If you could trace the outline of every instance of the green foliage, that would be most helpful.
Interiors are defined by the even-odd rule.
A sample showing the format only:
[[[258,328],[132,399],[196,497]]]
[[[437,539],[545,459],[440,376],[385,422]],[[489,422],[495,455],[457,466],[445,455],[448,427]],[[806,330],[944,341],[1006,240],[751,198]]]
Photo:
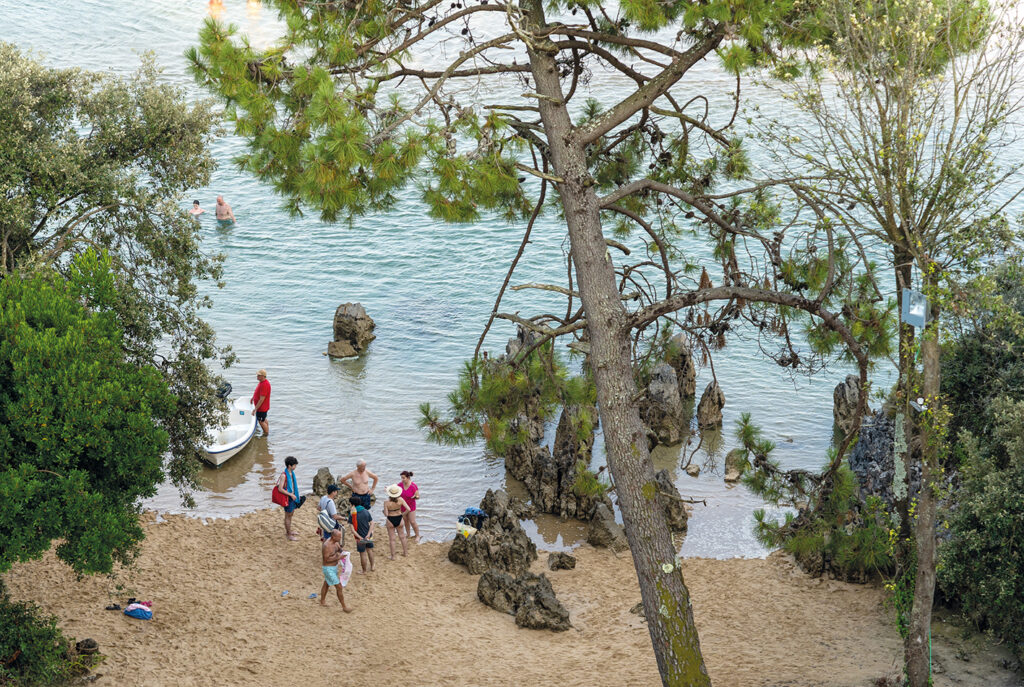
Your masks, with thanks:
[[[596,393],[589,378],[570,376],[549,340],[530,353],[522,351],[512,358],[482,358],[467,362],[460,376],[458,388],[449,395],[449,417],[445,419],[429,404],[422,404],[419,426],[427,431],[428,440],[449,445],[468,445],[484,438],[486,448],[496,455],[505,455],[511,447],[527,444],[531,440],[527,418],[554,419],[559,408],[589,408],[594,406]],[[589,438],[595,419],[590,412],[578,411],[572,418],[579,439]]]
[[[100,655],[88,655],[75,656],[70,644],[58,627],[56,618],[43,613],[32,603],[12,601],[0,579],[0,684],[28,687],[47,684],[65,684],[68,679],[81,674],[102,660]]]
[[[610,490],[611,485],[597,473],[589,469],[588,465],[585,461],[581,460],[576,463],[576,474],[573,486],[573,490],[576,495],[588,499],[599,500]]]
[[[941,548],[938,581],[945,595],[960,606],[966,616],[980,626],[987,628],[1009,643],[1018,656],[1024,656],[1024,401],[1001,397],[991,402],[991,443],[982,444],[966,431],[962,434],[960,444],[962,449],[961,486],[946,524],[951,536]]]
[[[90,307],[115,313],[121,333],[119,340],[128,360],[137,367],[158,370],[179,400],[163,426],[169,437],[168,475],[180,488],[195,488],[200,446],[205,443],[206,427],[216,422],[221,411],[212,391],[218,386],[206,363],[218,355],[213,331],[198,315],[211,302],[197,293],[197,281],[220,278],[220,259],[201,252],[198,225],[181,206],[183,192],[207,184],[214,162],[208,151],[215,119],[209,103],[189,103],[182,91],[162,83],[158,69],[147,56],[136,74],[123,79],[109,74],[45,67],[8,44],[0,43],[0,166],[0,275],[55,269],[77,283]],[[92,274],[71,274],[69,266],[90,247],[108,252],[117,289],[99,289],[87,283]]]
[[[794,555],[804,569],[817,575],[828,571],[846,579],[862,580],[891,571],[894,563],[890,542],[889,517],[879,499],[870,496],[863,504],[860,500],[855,475],[844,462],[833,470],[834,455],[830,455],[823,472],[817,475],[803,471],[782,471],[778,462],[769,456],[776,446],[763,437],[760,429],[752,424],[749,413],[744,413],[737,423],[737,436],[744,450],[755,457],[741,478],[744,485],[760,498],[773,505],[797,509],[786,513],[781,521],[769,517],[764,509],[755,510],[754,534],[760,543],[769,548],[780,548]]]
[[[15,562],[38,558],[57,540],[57,556],[79,573],[110,572],[115,562],[131,562],[143,533],[137,522],[139,499],[153,494],[163,477],[162,456],[168,445],[168,434],[158,423],[171,417],[176,403],[158,369],[138,366],[125,357],[122,332],[114,310],[85,308],[81,302],[86,292],[102,301],[115,296],[109,258],[87,252],[70,265],[71,281],[54,274],[37,274],[30,279],[14,273],[0,281],[0,502],[0,574]]]

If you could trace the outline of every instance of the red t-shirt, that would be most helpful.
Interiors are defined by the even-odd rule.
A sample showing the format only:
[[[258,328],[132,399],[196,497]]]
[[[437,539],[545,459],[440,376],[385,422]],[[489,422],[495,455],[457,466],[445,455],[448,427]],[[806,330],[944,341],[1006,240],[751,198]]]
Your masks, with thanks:
[[[271,385],[267,379],[264,379],[259,382],[253,395],[251,401],[254,405],[261,395],[264,397],[264,401],[260,407],[256,408],[256,412],[268,412],[270,404]]]

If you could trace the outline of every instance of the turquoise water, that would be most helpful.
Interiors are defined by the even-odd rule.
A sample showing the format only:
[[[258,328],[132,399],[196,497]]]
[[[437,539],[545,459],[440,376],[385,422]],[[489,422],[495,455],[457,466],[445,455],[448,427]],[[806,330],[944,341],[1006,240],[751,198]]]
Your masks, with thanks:
[[[508,264],[518,248],[522,229],[496,220],[452,227],[431,221],[410,190],[391,214],[358,219],[353,226],[323,224],[313,218],[289,219],[267,187],[234,170],[229,160],[241,150],[240,140],[228,135],[214,143],[213,153],[220,163],[209,188],[195,190],[182,204],[198,198],[208,211],[201,223],[205,250],[226,253],[226,288],[214,292],[215,307],[207,314],[222,343],[232,345],[241,361],[227,373],[237,393],[248,396],[255,384],[255,369],[266,367],[273,387],[270,437],[257,439],[223,469],[203,473],[209,490],[198,494],[195,515],[225,517],[268,505],[270,488],[287,455],[296,455],[301,483],[307,486],[316,469],[326,465],[336,474],[349,470],[360,457],[388,484],[409,468],[421,489],[420,523],[427,538],[450,537],[455,513],[478,502],[485,489],[505,486],[503,463],[476,447],[452,449],[426,443],[416,424],[420,402],[443,403],[463,362],[472,352]],[[209,11],[206,0],[153,0],[146,2],[80,0],[70,3],[32,1],[0,4],[3,39],[35,51],[49,64],[129,73],[138,65],[140,51],[154,51],[168,81],[182,86],[193,97],[204,96],[186,73],[183,55]],[[749,410],[779,446],[778,455],[786,465],[813,468],[821,463],[831,435],[831,391],[847,370],[833,369],[812,379],[794,378],[762,358],[752,335],[731,344],[715,361],[716,374],[726,394],[724,455],[738,413]],[[725,487],[718,471],[707,470],[696,480],[678,469],[679,448],[658,453],[657,465],[671,468],[682,493],[707,502],[695,508],[683,554],[706,556],[764,555],[751,534],[751,510],[762,505],[742,489]],[[540,220],[513,283],[562,282],[567,244],[564,228],[552,216]],[[377,338],[360,361],[332,361],[324,356],[336,306],[358,300],[377,323]],[[224,0],[225,16],[260,43],[277,33],[273,14],[255,2]],[[546,548],[573,544],[579,528],[560,528],[545,520],[528,528]],[[529,292],[508,293],[503,309],[527,313],[558,301]],[[218,229],[211,216],[216,194],[224,194],[239,220],[231,229]],[[726,102],[729,81],[710,64],[700,67],[705,82]],[[148,505],[166,512],[181,511],[176,491],[166,486]],[[497,353],[513,331],[496,323],[485,347]],[[595,97],[610,96],[617,84],[595,77],[591,85]],[[698,392],[710,379],[710,370],[699,371]],[[710,460],[700,451],[695,462]]]

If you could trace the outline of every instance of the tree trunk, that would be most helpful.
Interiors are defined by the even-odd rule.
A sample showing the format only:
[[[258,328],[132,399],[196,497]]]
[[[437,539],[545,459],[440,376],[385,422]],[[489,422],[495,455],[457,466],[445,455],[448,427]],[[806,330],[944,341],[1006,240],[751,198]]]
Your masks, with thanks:
[[[894,256],[897,296],[897,305],[900,313],[898,349],[898,372],[896,404],[903,417],[902,430],[906,449],[902,456],[894,456],[894,460],[903,460],[903,484],[893,486],[901,529],[901,540],[908,540],[912,535],[908,506],[908,499],[912,458],[912,438],[914,431],[913,416],[910,405],[914,374],[914,346],[915,328],[902,321],[903,289],[911,287],[913,256],[898,246],[894,246]]]
[[[930,305],[930,320],[925,329],[922,345],[923,370],[921,391],[928,409],[919,423],[922,440],[922,473],[921,488],[915,508],[916,517],[915,532],[917,563],[913,603],[907,637],[904,644],[908,679],[911,687],[927,687],[930,683],[930,629],[936,574],[936,539],[935,534],[936,506],[935,487],[939,478],[939,457],[940,443],[943,439],[937,423],[941,423],[940,374],[939,319],[941,312],[937,302]]]
[[[694,687],[710,686],[710,680],[703,662],[689,595],[676,559],[676,551],[661,509],[657,507],[657,488],[644,429],[639,416],[631,358],[629,317],[620,299],[613,267],[602,230],[597,197],[586,165],[584,147],[571,138],[572,126],[564,100],[554,59],[544,39],[535,39],[528,52],[539,98],[539,108],[549,143],[553,174],[564,180],[557,184],[565,214],[581,299],[587,320],[590,343],[590,360],[597,392],[597,402],[605,440],[606,453],[635,566],[652,643],[664,685]],[[545,24],[541,2],[532,0],[526,6],[534,36]]]

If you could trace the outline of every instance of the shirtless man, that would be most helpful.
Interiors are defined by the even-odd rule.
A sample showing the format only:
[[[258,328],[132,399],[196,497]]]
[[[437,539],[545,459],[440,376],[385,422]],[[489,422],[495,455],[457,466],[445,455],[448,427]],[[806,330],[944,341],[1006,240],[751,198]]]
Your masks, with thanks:
[[[342,560],[343,530],[337,528],[331,532],[331,537],[322,543],[322,569],[324,577],[320,595],[320,606],[326,606],[326,595],[331,585],[335,586],[337,595],[344,612],[349,613],[352,609],[346,605],[343,593],[343,584],[339,577],[338,563]]]
[[[222,195],[218,195],[216,199],[215,215],[220,226],[225,227],[235,223],[236,220],[231,207],[224,199]]]
[[[348,484],[351,488],[353,496],[360,497],[360,503],[367,511],[371,506],[371,497],[378,483],[378,476],[367,469],[365,460],[360,459],[356,465],[356,469],[350,472],[338,480],[339,484]],[[372,485],[369,483],[372,478]]]

